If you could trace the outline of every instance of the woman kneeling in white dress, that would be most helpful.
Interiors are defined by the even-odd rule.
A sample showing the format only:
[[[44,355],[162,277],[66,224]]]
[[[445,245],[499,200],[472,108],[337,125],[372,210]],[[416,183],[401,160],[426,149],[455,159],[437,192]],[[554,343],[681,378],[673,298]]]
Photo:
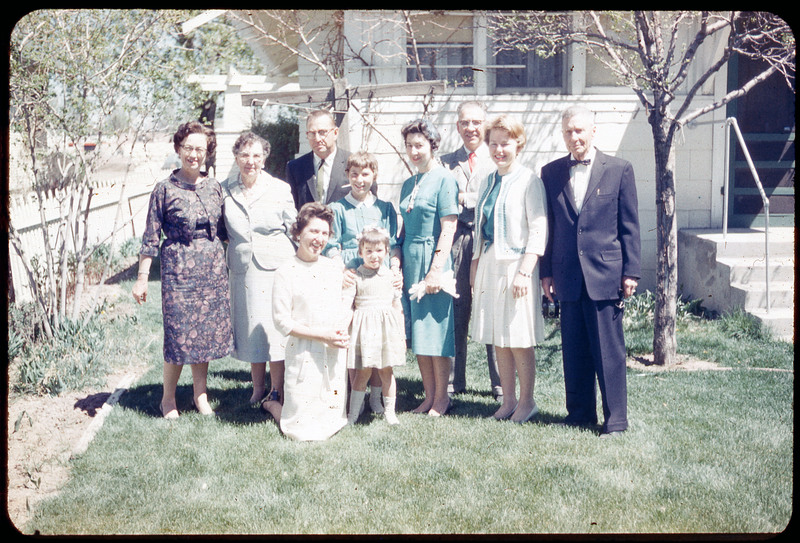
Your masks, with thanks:
[[[347,424],[346,405],[346,351],[349,341],[348,328],[350,312],[342,300],[343,267],[341,263],[321,255],[329,237],[333,214],[329,207],[311,201],[302,207],[291,232],[298,245],[295,257],[277,270],[273,287],[273,318],[276,328],[286,336],[284,387],[283,403],[270,397],[261,406],[272,414],[284,435],[300,441],[326,440]]]

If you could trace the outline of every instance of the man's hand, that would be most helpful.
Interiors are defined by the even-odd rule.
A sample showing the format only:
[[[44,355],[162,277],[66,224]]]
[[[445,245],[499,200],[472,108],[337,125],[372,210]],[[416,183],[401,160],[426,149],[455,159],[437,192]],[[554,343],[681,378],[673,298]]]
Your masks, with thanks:
[[[552,277],[543,277],[540,282],[542,287],[543,293],[548,300],[552,303],[554,302],[554,298],[553,298],[556,294],[554,283]]]
[[[622,277],[622,289],[624,298],[628,298],[634,294],[638,285],[638,281],[634,278],[626,276]]]

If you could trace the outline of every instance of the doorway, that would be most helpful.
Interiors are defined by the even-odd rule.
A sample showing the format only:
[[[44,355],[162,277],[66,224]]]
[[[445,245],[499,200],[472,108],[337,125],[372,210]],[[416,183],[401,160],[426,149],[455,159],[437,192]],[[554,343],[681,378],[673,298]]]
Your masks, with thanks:
[[[769,201],[770,225],[794,226],[795,193],[794,188],[795,158],[795,96],[781,75],[777,73],[755,87],[746,95],[730,103],[727,107],[727,116],[736,118],[757,172]],[[756,184],[735,134],[730,132],[731,141],[728,227],[762,226],[764,219],[763,203]],[[729,62],[728,82],[729,91],[740,87],[764,69],[766,62],[738,55]]]

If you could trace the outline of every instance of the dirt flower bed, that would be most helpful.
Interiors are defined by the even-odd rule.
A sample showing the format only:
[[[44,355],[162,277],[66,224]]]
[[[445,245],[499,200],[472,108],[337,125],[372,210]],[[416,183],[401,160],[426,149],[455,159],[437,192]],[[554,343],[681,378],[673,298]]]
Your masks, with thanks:
[[[37,502],[56,493],[67,480],[69,476],[70,459],[75,448],[101,408],[124,378],[132,376],[137,379],[149,368],[145,363],[120,369],[107,376],[104,386],[85,389],[78,392],[66,392],[54,397],[25,396],[9,394],[7,398],[7,510],[9,519],[20,532],[31,515],[31,511]],[[87,299],[101,296],[114,298],[123,293],[118,285],[104,285],[101,291],[95,287]],[[115,305],[115,313],[133,310],[132,302]]]

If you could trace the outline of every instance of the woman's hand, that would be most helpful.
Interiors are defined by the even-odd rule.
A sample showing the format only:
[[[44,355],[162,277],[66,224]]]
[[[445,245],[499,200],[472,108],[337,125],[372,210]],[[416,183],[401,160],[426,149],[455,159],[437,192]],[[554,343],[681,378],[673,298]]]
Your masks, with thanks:
[[[512,295],[514,299],[523,297],[531,293],[533,288],[532,275],[538,260],[538,255],[531,253],[526,253],[522,258],[520,262],[519,268],[512,281]]]
[[[392,284],[394,289],[401,290],[402,292],[403,284],[403,276],[401,270],[398,268],[392,268],[393,275],[393,279]]]
[[[332,347],[341,348],[347,348],[349,345],[349,334],[347,328],[342,328],[336,329],[327,330],[323,333],[321,338],[323,342]]]
[[[532,283],[531,282],[531,277],[529,276],[526,277],[519,273],[514,276],[512,283],[512,292],[513,298],[521,298],[525,296],[530,292]]]
[[[479,257],[471,261],[470,268],[470,273],[469,278],[470,288],[474,290],[474,285],[479,261]]]
[[[424,280],[426,287],[426,294],[435,294],[441,291],[441,270],[437,269],[431,268],[428,273],[425,277]]]
[[[137,279],[132,288],[132,293],[135,300],[139,305],[146,302],[148,286],[147,276],[140,275]]]
[[[355,284],[355,273],[353,269],[346,268],[343,273],[342,289],[345,290],[354,286]]]

